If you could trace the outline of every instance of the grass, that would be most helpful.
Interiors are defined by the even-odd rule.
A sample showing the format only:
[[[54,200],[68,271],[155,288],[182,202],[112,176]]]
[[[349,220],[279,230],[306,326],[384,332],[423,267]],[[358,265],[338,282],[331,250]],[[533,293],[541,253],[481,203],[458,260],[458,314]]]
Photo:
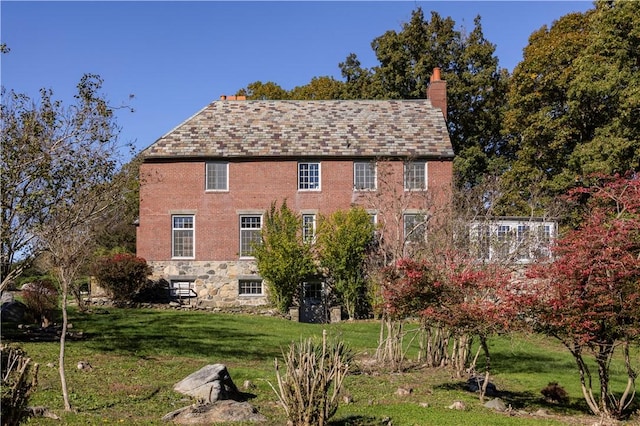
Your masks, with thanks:
[[[186,397],[171,390],[174,384],[206,364],[223,363],[227,366],[234,382],[240,387],[247,379],[253,383],[251,404],[267,417],[269,425],[284,425],[287,421],[268,382],[275,383],[274,358],[282,358],[282,350],[292,343],[311,336],[321,337],[323,329],[345,341],[360,360],[374,355],[377,344],[379,325],[376,321],[348,322],[321,325],[296,323],[281,318],[255,315],[111,308],[86,314],[71,311],[72,332],[83,331],[82,339],[68,341],[66,355],[66,370],[73,413],[64,413],[57,367],[59,347],[57,342],[19,342],[29,355],[40,364],[39,385],[30,403],[35,406],[46,406],[60,416],[64,425],[113,424],[160,425],[162,415],[191,403]],[[542,407],[553,415],[548,417],[510,416],[483,408],[477,396],[464,390],[463,381],[452,378],[448,370],[414,367],[400,374],[384,370],[368,371],[363,367],[345,380],[345,390],[353,401],[341,405],[332,422],[333,426],[354,426],[391,424],[396,425],[538,425],[593,424],[597,419],[590,417],[582,398],[575,367],[571,357],[556,342],[537,336],[521,336],[514,338],[497,338],[490,340],[494,381],[502,398],[517,411],[534,412]],[[571,399],[566,406],[548,405],[542,398],[540,390],[552,381],[557,382],[567,390]],[[20,333],[3,323],[3,341],[19,340]],[[29,424],[59,425],[60,421],[39,418],[31,420]],[[85,373],[75,368],[78,361],[88,361],[94,369]],[[449,410],[448,406],[459,399],[468,407],[463,411]],[[398,396],[395,391],[400,387],[413,390],[408,396]],[[623,383],[624,375],[616,374],[614,384]]]

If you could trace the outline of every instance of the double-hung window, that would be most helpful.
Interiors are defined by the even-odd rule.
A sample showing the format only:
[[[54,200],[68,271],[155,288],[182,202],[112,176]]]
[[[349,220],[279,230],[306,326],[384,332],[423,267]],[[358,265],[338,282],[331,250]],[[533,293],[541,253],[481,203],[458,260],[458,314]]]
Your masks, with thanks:
[[[498,225],[497,232],[497,254],[503,257],[509,255],[512,249],[511,248],[512,241],[511,240],[511,227],[508,225]]]
[[[411,214],[404,214],[403,218],[404,228],[404,238],[406,242],[425,242],[426,232],[425,216],[422,214],[413,213]]]
[[[228,162],[206,162],[206,191],[228,191]]]
[[[320,190],[320,162],[299,162],[298,165],[298,190]]]
[[[195,215],[172,215],[172,258],[194,258],[195,220]]]
[[[427,170],[426,162],[422,161],[417,161],[415,162],[409,162],[405,163],[404,170],[404,186],[405,190],[423,190],[427,189],[427,177],[426,168]]]
[[[260,231],[261,233],[262,215],[240,215],[240,257],[253,257],[254,245],[261,243],[261,238]]]
[[[303,241],[308,243],[313,241],[315,236],[316,230],[316,214],[302,214],[302,229]]]
[[[530,258],[529,253],[532,246],[532,241],[530,233],[530,225],[517,225],[517,248],[520,259],[524,260]]]
[[[374,162],[354,162],[354,190],[376,190],[376,166]]]

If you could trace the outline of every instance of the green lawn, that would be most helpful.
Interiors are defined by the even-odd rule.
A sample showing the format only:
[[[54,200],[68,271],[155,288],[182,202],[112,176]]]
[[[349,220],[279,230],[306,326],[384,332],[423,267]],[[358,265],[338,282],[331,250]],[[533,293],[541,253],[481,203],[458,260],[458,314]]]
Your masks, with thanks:
[[[275,425],[287,424],[268,382],[275,383],[274,361],[290,343],[312,336],[321,337],[323,329],[345,341],[360,361],[376,352],[379,322],[348,322],[326,325],[296,323],[280,318],[256,315],[108,308],[85,314],[71,312],[72,332],[83,331],[83,339],[68,342],[66,355],[67,379],[74,413],[64,413],[57,368],[46,364],[57,364],[59,346],[57,342],[21,342],[22,347],[40,365],[39,386],[31,401],[31,405],[48,407],[61,417],[63,424],[161,424],[160,417],[191,402],[172,390],[174,383],[209,363],[225,363],[235,383],[240,387],[249,379],[256,387],[248,391],[255,396],[249,401]],[[463,389],[463,381],[452,378],[448,370],[414,367],[401,374],[361,367],[345,381],[345,391],[353,398],[350,403],[341,405],[332,425],[382,425],[391,420],[393,425],[551,425],[576,424],[577,417],[591,425],[598,419],[590,418],[583,403],[573,359],[556,342],[537,336],[497,337],[490,342],[494,375],[492,379],[505,400],[516,411],[534,412],[543,407],[552,417],[511,416],[484,409],[476,396]],[[547,405],[539,392],[551,381],[559,382],[569,393],[571,400],[567,406]],[[3,343],[16,338],[9,325],[3,324]],[[83,373],[75,367],[80,360],[89,362],[94,370]],[[60,421],[34,418],[29,424],[59,425]],[[467,408],[462,412],[446,408],[457,400],[463,401]],[[622,370],[614,366],[615,384],[623,383]],[[398,396],[395,392],[400,387],[413,389],[409,396]]]

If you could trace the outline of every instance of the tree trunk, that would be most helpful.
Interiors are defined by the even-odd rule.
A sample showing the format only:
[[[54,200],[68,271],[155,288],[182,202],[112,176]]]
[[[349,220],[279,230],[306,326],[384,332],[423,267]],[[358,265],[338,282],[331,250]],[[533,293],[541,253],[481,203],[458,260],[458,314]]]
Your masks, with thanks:
[[[623,347],[625,363],[628,378],[626,387],[620,399],[618,404],[619,412],[621,413],[628,408],[632,401],[635,395],[635,378],[637,374],[633,369],[631,365],[630,358],[629,348],[630,346],[629,341],[625,341]]]
[[[61,277],[62,299],[62,312],[63,320],[60,341],[59,366],[59,371],[61,382],[62,393],[64,402],[65,411],[71,411],[71,409],[65,372],[65,344],[68,321],[67,305],[68,291],[68,284],[64,272],[60,272]]]
[[[592,391],[592,381],[590,372],[582,356],[581,346],[574,342],[568,342],[561,340],[564,345],[569,349],[570,353],[574,356],[580,375],[581,391],[582,389],[583,396],[593,414],[600,417],[603,414],[598,405]]]
[[[481,334],[479,337],[480,341],[480,345],[484,351],[485,357],[485,375],[484,379],[483,384],[480,390],[480,401],[484,401],[484,399],[489,382],[490,374],[490,369],[491,365],[490,360],[490,355],[488,345],[486,340],[486,336]]]
[[[441,367],[447,364],[447,349],[449,341],[449,333],[441,327],[435,326],[430,326],[422,321],[420,330],[421,334],[420,343],[419,361],[424,362],[427,367]]]
[[[394,371],[400,371],[404,357],[403,346],[403,326],[401,321],[392,319],[388,316],[384,314],[381,324],[381,328],[378,346],[376,353],[376,359],[378,363],[389,363]]]
[[[466,371],[472,342],[472,338],[467,334],[463,334],[453,338],[454,340],[451,355],[451,364],[454,372],[458,378],[463,377]]]
[[[608,417],[619,417],[620,414],[617,409],[615,401],[610,393],[609,384],[610,380],[609,367],[614,348],[613,343],[605,343],[599,345],[596,359],[598,367],[598,371],[600,384],[600,406],[604,415]]]

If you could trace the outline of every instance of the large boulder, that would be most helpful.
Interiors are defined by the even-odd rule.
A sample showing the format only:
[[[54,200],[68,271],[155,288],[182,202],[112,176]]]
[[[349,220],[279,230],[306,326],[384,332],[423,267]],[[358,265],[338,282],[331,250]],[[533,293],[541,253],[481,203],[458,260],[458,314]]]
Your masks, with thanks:
[[[184,378],[173,387],[175,391],[195,398],[197,403],[171,412],[163,417],[163,421],[170,421],[176,424],[207,424],[223,422],[263,422],[267,419],[247,402],[245,397],[238,389],[232,380],[226,366],[222,364],[210,364]]]
[[[167,414],[161,419],[164,421],[170,421],[176,424],[207,424],[227,422],[263,422],[267,420],[265,416],[261,414],[249,403],[230,400],[220,400],[210,404],[188,406]]]
[[[212,364],[204,367],[188,376],[179,382],[174,387],[175,391],[192,397],[202,403],[211,403],[220,400],[232,400],[241,401],[245,400],[233,382],[228,372],[227,367],[223,364]]]
[[[4,321],[16,323],[20,323],[24,322],[27,309],[26,305],[19,301],[14,301],[2,304],[0,313],[1,317],[1,321]]]

